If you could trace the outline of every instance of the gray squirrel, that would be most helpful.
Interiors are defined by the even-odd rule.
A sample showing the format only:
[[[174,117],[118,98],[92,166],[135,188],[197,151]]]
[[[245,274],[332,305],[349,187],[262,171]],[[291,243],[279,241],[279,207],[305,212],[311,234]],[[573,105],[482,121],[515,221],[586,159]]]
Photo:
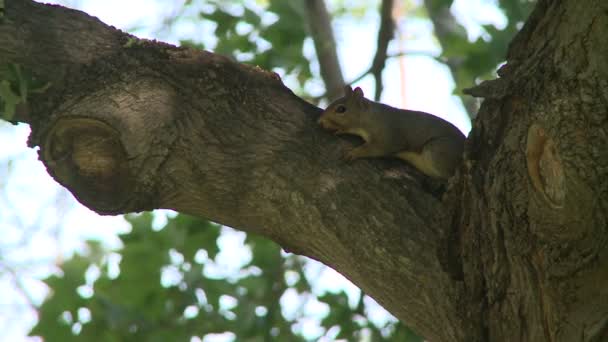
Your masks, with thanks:
[[[424,112],[398,109],[390,106],[372,101],[365,98],[362,90],[358,87],[353,90],[350,86],[345,86],[345,96],[331,103],[321,115],[318,121],[322,128],[333,131],[337,134],[348,134],[360,136],[366,142],[346,153],[345,159],[350,161],[361,158],[384,157],[392,156],[407,161],[424,174],[433,178],[445,180],[452,176],[460,162],[464,146],[465,136],[452,124],[440,118]]]

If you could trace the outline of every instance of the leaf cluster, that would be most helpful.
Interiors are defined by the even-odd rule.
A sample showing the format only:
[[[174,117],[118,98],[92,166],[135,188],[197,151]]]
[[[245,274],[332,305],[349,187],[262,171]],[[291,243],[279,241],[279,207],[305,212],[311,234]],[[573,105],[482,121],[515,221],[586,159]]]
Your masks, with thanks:
[[[285,256],[275,243],[249,234],[244,242],[251,252],[251,259],[229,275],[218,275],[208,271],[218,268],[219,239],[223,228],[208,221],[184,215],[174,217],[160,230],[153,229],[153,214],[148,214],[127,217],[132,225],[132,232],[119,236],[124,246],[120,251],[106,251],[99,242],[89,241],[86,253],[75,255],[60,266],[61,273],[49,277],[44,281],[50,290],[50,295],[39,309],[40,318],[30,335],[42,336],[49,341],[189,341],[194,336],[203,337],[212,334],[231,334],[237,341],[303,341],[317,339],[319,335],[303,335],[298,327],[306,317],[303,307],[313,298],[311,286],[305,274],[303,259],[292,255]],[[412,333],[402,325],[392,321],[379,328],[367,319],[362,305],[352,308],[344,292],[323,294],[318,301],[328,304],[330,311],[320,318],[321,334],[355,341],[366,335],[374,336],[373,340],[383,340]],[[301,301],[296,307],[294,316],[287,319],[280,300],[290,291],[296,293]],[[418,341],[413,335],[403,341]]]
[[[234,0],[226,1],[213,0],[206,2],[207,6],[199,13],[201,20],[213,23],[215,27],[214,34],[217,39],[217,43],[214,47],[214,52],[232,57],[236,60],[261,67],[268,70],[279,69],[283,74],[295,76],[301,86],[312,77],[310,62],[303,54],[304,43],[307,37],[302,1],[292,1],[272,0],[261,3]],[[181,41],[182,44],[193,45],[192,41]],[[204,46],[195,44],[198,48]]]
[[[50,83],[43,82],[35,78],[30,72],[22,69],[20,65],[12,63],[6,63],[0,67],[0,119],[8,121],[12,121],[19,104],[27,104],[28,94],[39,93],[43,93],[50,85]]]

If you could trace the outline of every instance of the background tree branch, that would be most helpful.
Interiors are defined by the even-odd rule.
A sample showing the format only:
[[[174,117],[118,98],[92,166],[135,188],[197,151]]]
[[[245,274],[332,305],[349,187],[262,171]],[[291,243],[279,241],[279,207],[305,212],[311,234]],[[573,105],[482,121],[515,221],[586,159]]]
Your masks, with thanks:
[[[336,44],[331,23],[330,16],[327,10],[324,0],[308,0],[304,2],[306,9],[306,16],[308,23],[308,27],[315,45],[315,49],[319,63],[321,75],[327,90],[326,95],[330,101],[334,100],[343,96],[344,81],[336,49]]]
[[[425,0],[424,4],[434,28],[436,37],[444,51],[450,44],[450,39],[457,37],[464,41],[468,40],[466,29],[459,23],[456,20],[450,11],[451,2],[447,2],[440,0]],[[463,78],[459,72],[466,57],[467,56],[447,56],[444,62],[449,68],[454,80],[458,84],[463,84]],[[465,109],[470,117],[474,118],[479,106],[476,99],[471,97],[461,96]]]
[[[374,97],[375,101],[379,101],[383,90],[382,72],[386,62],[389,42],[391,41],[394,36],[395,25],[392,13],[394,4],[393,0],[383,0],[381,5],[380,14],[380,25],[377,40],[377,49],[371,66],[370,71],[374,78],[375,82],[375,92]]]

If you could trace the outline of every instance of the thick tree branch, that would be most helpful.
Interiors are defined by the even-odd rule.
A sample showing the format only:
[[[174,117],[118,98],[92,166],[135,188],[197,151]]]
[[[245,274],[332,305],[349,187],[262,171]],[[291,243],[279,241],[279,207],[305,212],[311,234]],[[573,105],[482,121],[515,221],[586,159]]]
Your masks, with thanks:
[[[320,110],[296,97],[273,73],[239,64],[211,53],[135,39],[81,12],[21,0],[11,1],[6,11],[7,19],[0,27],[0,60],[19,64],[40,78],[53,82],[46,94],[29,98],[29,113],[16,119],[32,124],[30,144],[40,146],[40,157],[53,177],[72,192],[84,204],[100,213],[110,214],[164,208],[202,216],[233,227],[265,235],[290,250],[319,260],[341,272],[395,315],[429,339],[436,341],[464,340],[471,332],[458,305],[462,289],[454,279],[459,263],[448,252],[449,234],[445,231],[451,221],[452,209],[419,187],[417,172],[398,161],[364,161],[348,164],[340,159],[350,142],[329,135],[314,124]]]
[[[40,146],[40,158],[50,173],[82,202],[98,212],[111,214],[159,208],[168,208],[205,217],[233,227],[265,235],[290,250],[320,260],[345,275],[400,319],[431,341],[600,341],[608,339],[608,230],[608,96],[605,37],[608,24],[608,2],[601,0],[541,1],[510,49],[507,66],[501,72],[501,83],[475,92],[488,95],[470,134],[465,161],[440,201],[422,189],[416,172],[398,161],[358,161],[347,165],[340,158],[353,141],[331,136],[314,124],[320,110],[298,98],[272,73],[235,63],[215,54],[135,39],[77,11],[20,0],[8,2],[4,21],[0,25],[0,61],[18,64],[53,85],[46,93],[28,98],[29,109],[16,119],[32,124],[30,144]]]
[[[336,49],[336,44],[329,14],[326,7],[324,0],[306,0],[305,2],[308,25],[314,44],[320,68],[321,76],[326,86],[326,95],[331,101],[343,96],[344,81]]]

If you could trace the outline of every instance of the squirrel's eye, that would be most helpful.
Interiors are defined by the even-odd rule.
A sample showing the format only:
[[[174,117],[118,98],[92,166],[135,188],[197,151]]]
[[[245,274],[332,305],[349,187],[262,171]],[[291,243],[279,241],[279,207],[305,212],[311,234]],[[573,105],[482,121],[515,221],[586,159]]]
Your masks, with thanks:
[[[342,105],[339,105],[335,110],[336,113],[344,113],[346,111],[346,107]]]

